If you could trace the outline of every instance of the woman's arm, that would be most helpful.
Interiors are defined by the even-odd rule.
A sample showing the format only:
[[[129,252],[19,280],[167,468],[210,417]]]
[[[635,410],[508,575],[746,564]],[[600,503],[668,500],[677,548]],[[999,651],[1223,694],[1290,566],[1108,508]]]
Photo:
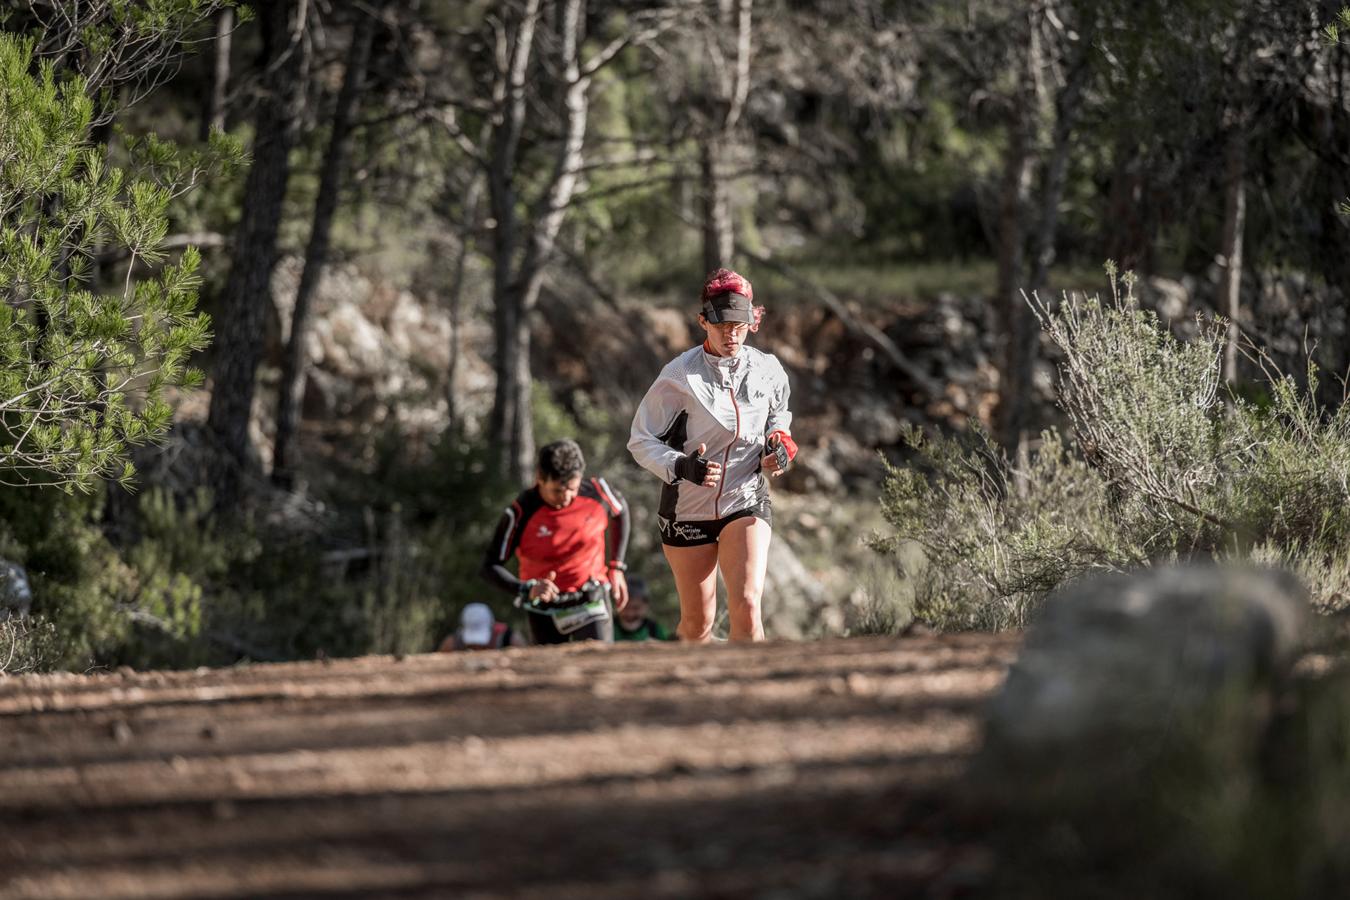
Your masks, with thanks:
[[[790,384],[786,372],[775,357],[773,364],[776,370],[774,388],[771,396],[766,424],[766,435],[770,435],[776,432],[781,432],[786,435],[790,435],[791,431],[792,415],[789,408],[790,394]]]
[[[772,476],[782,475],[796,455],[798,448],[790,432],[792,417],[788,404],[790,397],[790,386],[785,370],[774,358],[776,373],[775,384],[771,394],[766,424],[766,441],[765,454],[762,458],[762,467]]]
[[[684,456],[683,451],[668,444],[684,410],[685,396],[671,379],[663,372],[644,397],[635,414],[627,447],[637,463],[669,485],[677,480],[674,470],[676,462]]]

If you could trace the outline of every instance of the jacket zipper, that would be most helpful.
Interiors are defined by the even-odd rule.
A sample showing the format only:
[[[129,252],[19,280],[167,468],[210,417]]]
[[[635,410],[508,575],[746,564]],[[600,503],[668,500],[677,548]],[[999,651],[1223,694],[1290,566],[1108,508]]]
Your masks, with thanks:
[[[714,511],[714,518],[720,518],[720,500],[726,481],[728,472],[727,465],[731,448],[739,437],[739,428],[740,424],[739,407],[736,400],[734,387],[729,387],[728,392],[732,402],[736,420],[736,427],[733,439],[724,452],[724,456],[722,472],[722,478],[719,482],[718,492],[715,498]]]

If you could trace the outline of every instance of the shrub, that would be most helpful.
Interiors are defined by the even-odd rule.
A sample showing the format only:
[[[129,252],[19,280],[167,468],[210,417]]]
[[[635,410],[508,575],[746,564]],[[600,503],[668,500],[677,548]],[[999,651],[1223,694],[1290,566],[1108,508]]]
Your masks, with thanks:
[[[1059,402],[1071,425],[1071,440],[1051,429],[1026,460],[1012,461],[980,429],[962,437],[927,437],[912,428],[905,437],[918,456],[915,467],[889,469],[883,491],[882,508],[895,533],[874,538],[873,547],[887,553],[910,541],[924,548],[923,562],[903,567],[915,584],[915,615],[944,628],[1000,628],[1024,625],[1046,593],[1085,573],[1195,557],[1281,563],[1304,575],[1321,608],[1345,607],[1350,561],[1344,549],[1350,532],[1350,405],[1327,411],[1315,402],[1318,373],[1310,364],[1305,388],[1275,368],[1259,349],[1251,350],[1265,374],[1264,399],[1259,403],[1233,396],[1221,398],[1219,367],[1225,332],[1222,321],[1201,322],[1194,340],[1182,343],[1134,300],[1132,276],[1114,279],[1110,300],[1066,297],[1059,309],[1030,298],[1045,333],[1060,356]]]
[[[5,558],[26,568],[33,593],[32,612],[54,628],[55,636],[41,656],[39,668],[85,669],[125,642],[131,626],[123,611],[130,584],[130,572],[93,520],[101,508],[101,494],[67,494],[55,488],[0,488],[0,548]]]
[[[0,675],[15,674],[44,670],[50,666],[50,661],[55,652],[56,638],[54,625],[44,619],[17,616],[0,620]]]

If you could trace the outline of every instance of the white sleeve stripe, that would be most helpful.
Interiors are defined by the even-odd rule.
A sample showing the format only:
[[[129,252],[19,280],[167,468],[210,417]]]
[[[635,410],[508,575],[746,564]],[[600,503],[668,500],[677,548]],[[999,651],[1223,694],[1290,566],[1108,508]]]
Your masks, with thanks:
[[[510,520],[503,539],[502,545],[499,551],[499,559],[504,561],[508,559],[508,550],[513,532],[516,524],[516,515],[513,507],[509,507],[504,511]]]
[[[597,481],[603,492],[616,512],[622,510],[622,505],[613,494],[604,478],[598,478]]]

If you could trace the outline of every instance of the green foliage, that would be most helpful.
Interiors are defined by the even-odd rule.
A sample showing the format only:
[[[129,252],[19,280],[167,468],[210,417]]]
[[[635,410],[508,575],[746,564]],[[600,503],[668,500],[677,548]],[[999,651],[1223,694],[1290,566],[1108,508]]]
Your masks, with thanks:
[[[1021,467],[1011,462],[986,432],[977,429],[963,438],[936,436],[928,439],[912,426],[905,432],[923,467],[889,467],[882,497],[883,512],[896,533],[872,539],[873,548],[891,555],[913,542],[924,551],[916,559],[900,565],[915,586],[914,615],[945,628],[996,629],[1023,626],[1045,594],[1069,579],[1093,569],[1115,569],[1147,559],[1120,524],[1106,480],[1068,449],[1055,431],[1044,433],[1040,450]]]
[[[0,675],[14,675],[47,669],[56,651],[57,639],[55,627],[46,619],[29,617],[0,619]]]
[[[133,575],[93,521],[101,507],[101,497],[94,493],[69,495],[49,487],[33,489],[0,488],[0,550],[5,558],[26,568],[33,591],[33,614],[46,622],[55,633],[40,657],[41,667],[81,670],[110,657],[129,637],[133,625],[125,610]]]
[[[1342,8],[1334,21],[1326,24],[1323,29],[1323,36],[1328,45],[1335,45],[1341,42],[1342,29],[1350,29],[1350,8]]]
[[[9,20],[8,12],[0,12],[0,20],[8,26],[26,27],[36,43],[37,56],[63,67],[88,95],[97,100],[105,117],[111,113],[114,102],[133,103],[150,93],[157,84],[176,73],[183,56],[199,41],[205,28],[222,9],[235,8],[240,23],[252,18],[251,10],[231,0],[89,0],[79,3],[27,3],[27,15]]]
[[[385,616],[421,621],[419,638],[424,641],[433,634],[442,637],[454,628],[461,606],[474,601],[488,603],[502,621],[521,615],[511,607],[511,598],[491,587],[478,574],[486,548],[503,510],[524,486],[507,479],[496,467],[495,456],[485,442],[457,433],[444,434],[426,462],[405,462],[394,467],[385,481],[400,493],[400,505],[396,511],[406,519],[405,547],[396,550],[387,563],[385,574],[373,588],[382,593],[382,605],[371,608],[387,610]],[[547,402],[534,406],[539,440],[576,431],[565,426],[566,415]],[[552,424],[540,421],[539,413],[544,412]]]
[[[124,555],[140,589],[136,599],[142,625],[135,642],[122,649],[122,662],[135,657],[142,664],[189,666],[240,658],[279,659],[428,651],[447,629],[460,603],[481,598],[486,589],[475,571],[499,509],[488,510],[490,478],[484,478],[486,456],[479,447],[449,445],[425,466],[391,465],[382,474],[378,495],[366,494],[358,546],[327,546],[333,536],[275,522],[237,521],[226,531],[212,514],[213,500],[207,491],[176,499],[166,492],[150,491],[140,500],[141,537]],[[465,501],[458,514],[441,518],[434,514],[449,495]]]
[[[0,489],[0,556],[25,566],[32,584],[35,623],[26,641],[34,667],[83,670],[92,666],[185,667],[238,658],[237,648],[213,643],[206,633],[214,619],[230,619],[242,604],[228,576],[256,550],[257,542],[246,529],[222,534],[209,517],[211,499],[205,492],[179,505],[166,491],[155,489],[138,498],[140,534],[120,547],[109,539],[100,523],[105,499],[101,491],[69,494],[51,487]]]
[[[237,165],[243,157],[238,143],[218,135],[206,150],[184,154],[152,136],[133,145],[141,170],[133,175],[104,163],[105,150],[89,140],[94,108],[78,79],[60,83],[50,63],[34,64],[32,44],[0,34],[0,297],[0,479],[9,484],[59,484],[87,489],[100,477],[131,478],[128,449],[164,435],[171,415],[163,399],[165,387],[198,385],[202,376],[187,365],[191,354],[207,346],[209,321],[195,310],[200,256],[192,247],[153,277],[137,278],[138,268],[162,263],[168,203],[213,169]],[[103,294],[95,289],[94,268],[110,256],[126,258],[119,291]]]
[[[918,466],[890,469],[882,497],[883,512],[896,531],[872,543],[885,553],[912,541],[924,549],[923,562],[907,568],[916,581],[916,615],[947,628],[997,628],[1024,625],[1046,593],[1088,572],[1195,556],[1282,563],[1305,575],[1319,605],[1326,610],[1345,607],[1350,575],[1350,407],[1326,410],[1316,404],[1317,370],[1310,365],[1304,388],[1266,362],[1268,401],[1259,405],[1235,397],[1220,403],[1218,385],[1223,323],[1201,323],[1194,342],[1179,342],[1149,312],[1136,307],[1128,276],[1110,302],[1067,298],[1057,311],[1035,298],[1031,302],[1061,357],[1060,403],[1074,429],[1072,446],[1051,430],[1028,460],[1012,461],[980,430],[963,438],[925,437],[912,428],[906,437],[918,455]]]

